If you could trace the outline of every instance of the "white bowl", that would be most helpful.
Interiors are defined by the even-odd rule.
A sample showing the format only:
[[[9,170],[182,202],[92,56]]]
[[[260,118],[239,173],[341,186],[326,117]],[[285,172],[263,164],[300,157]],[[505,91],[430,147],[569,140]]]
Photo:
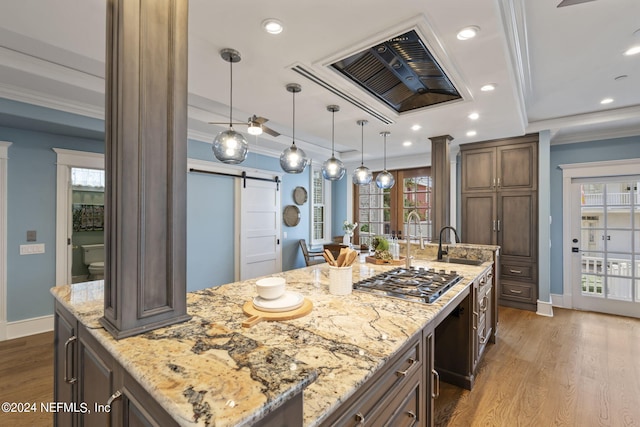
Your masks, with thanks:
[[[281,277],[268,277],[256,281],[256,289],[259,296],[264,299],[275,299],[281,297],[285,291],[286,279]]]

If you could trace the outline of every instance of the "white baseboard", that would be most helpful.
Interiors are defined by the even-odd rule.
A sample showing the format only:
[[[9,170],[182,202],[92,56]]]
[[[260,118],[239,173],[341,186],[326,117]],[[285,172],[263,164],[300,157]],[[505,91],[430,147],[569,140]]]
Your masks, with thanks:
[[[552,304],[553,303],[544,301],[538,300],[537,301],[537,314],[542,316],[553,317],[553,311]]]
[[[4,321],[0,321],[0,341],[3,341],[7,339],[6,330],[6,322]]]
[[[571,297],[572,296],[566,296],[562,294],[551,294],[551,300],[552,306],[562,308],[572,308],[571,303],[570,305]]]
[[[6,327],[6,334],[5,339],[11,339],[52,331],[54,327],[54,316],[52,315],[45,316],[11,322],[7,322]]]

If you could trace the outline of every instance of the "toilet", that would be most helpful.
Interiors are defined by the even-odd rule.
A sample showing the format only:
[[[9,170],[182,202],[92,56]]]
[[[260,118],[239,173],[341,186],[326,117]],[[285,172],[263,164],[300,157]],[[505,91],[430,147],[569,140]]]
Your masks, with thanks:
[[[82,245],[83,263],[88,266],[89,275],[88,280],[100,280],[104,279],[104,244],[91,244],[89,245]]]

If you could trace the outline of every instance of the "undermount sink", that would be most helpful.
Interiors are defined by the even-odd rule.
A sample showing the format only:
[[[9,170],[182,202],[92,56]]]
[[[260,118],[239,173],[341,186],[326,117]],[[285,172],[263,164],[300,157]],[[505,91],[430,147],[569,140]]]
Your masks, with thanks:
[[[441,260],[435,260],[433,261],[447,263],[461,264],[477,266],[481,265],[485,261],[479,260],[468,259],[456,258],[445,258]]]

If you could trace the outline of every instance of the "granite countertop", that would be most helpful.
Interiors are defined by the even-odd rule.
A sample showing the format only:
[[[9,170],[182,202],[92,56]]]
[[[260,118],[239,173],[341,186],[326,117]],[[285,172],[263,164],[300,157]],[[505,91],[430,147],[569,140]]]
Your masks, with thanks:
[[[117,341],[98,324],[103,312],[103,281],[98,281],[52,288],[53,295],[78,318],[118,361],[182,426],[226,426],[249,425],[279,406],[298,392],[304,391],[304,426],[316,426],[351,395],[410,338],[424,327],[456,296],[467,289],[469,283],[492,262],[486,262],[481,266],[455,265],[415,260],[414,265],[457,271],[465,278],[433,303],[426,305],[356,291],[346,296],[335,296],[328,293],[328,264],[323,264],[276,274],[287,278],[287,290],[299,292],[312,301],[314,307],[310,314],[294,320],[270,322],[263,321],[250,328],[242,328],[243,304],[256,296],[254,279],[188,293],[187,304],[192,320]],[[363,263],[353,265],[353,282],[395,267]]]

